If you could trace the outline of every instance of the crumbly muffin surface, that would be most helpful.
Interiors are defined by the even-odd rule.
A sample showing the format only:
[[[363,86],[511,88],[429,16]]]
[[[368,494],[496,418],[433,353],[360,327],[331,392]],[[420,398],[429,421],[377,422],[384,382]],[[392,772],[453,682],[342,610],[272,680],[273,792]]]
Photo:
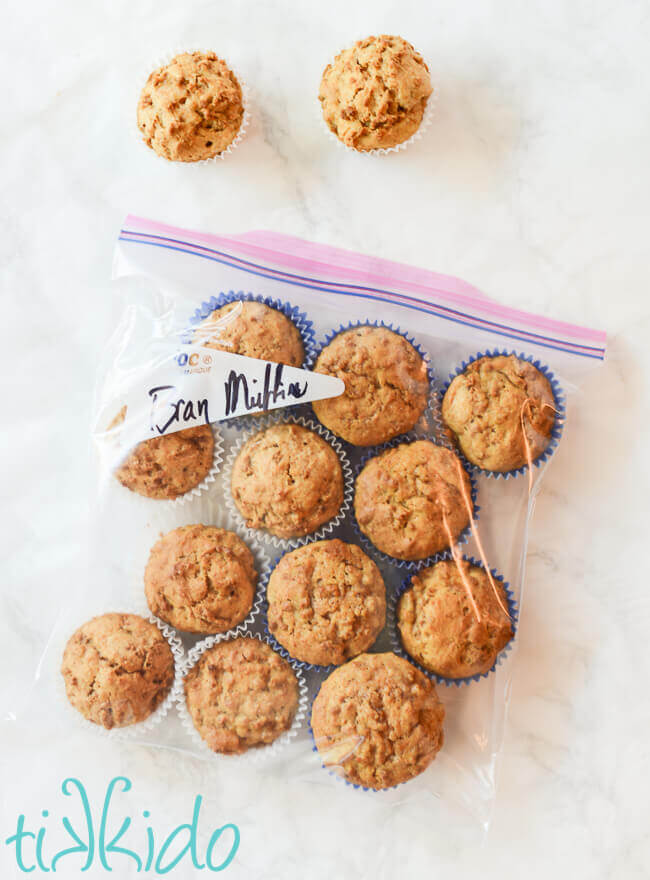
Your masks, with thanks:
[[[368,461],[358,476],[355,487],[354,508],[359,527],[379,550],[390,556],[407,560],[423,559],[448,548],[470,522],[471,500],[471,485],[468,476],[459,459],[453,452],[428,440],[418,440],[388,449]]]
[[[174,679],[174,658],[170,646],[156,625],[137,615],[130,614],[108,613],[89,620],[70,637],[64,651],[61,669],[69,701],[86,719],[107,729],[126,726],[143,721],[155,711],[167,696]]]
[[[153,614],[184,632],[209,634],[225,632],[243,621],[252,607],[257,580],[253,554],[237,534],[224,529],[198,524],[178,528],[162,536],[151,550],[144,578],[146,599]]]
[[[229,303],[215,310],[197,326],[193,342],[212,348],[250,357],[271,361],[301,368],[305,355],[301,334],[295,324],[282,312],[263,303],[242,300]]]
[[[407,661],[392,653],[363,654],[335,670],[323,683],[313,705],[311,721],[315,744],[325,765],[341,767],[345,777],[351,783],[378,790],[390,787],[406,781],[423,772],[433,760],[443,744],[444,709],[437,696],[435,686],[423,673]]]
[[[444,560],[412,576],[410,586],[399,600],[397,612],[398,626],[402,643],[406,651],[426,669],[444,677],[461,678],[485,673],[491,669],[497,657],[513,636],[506,593],[501,582],[488,575],[485,570],[464,560]]]
[[[137,109],[137,123],[146,144],[163,158],[175,161],[192,162],[216,156],[229,146],[240,130],[244,114],[242,92],[239,82],[223,60],[213,52],[194,52],[177,54],[170,62],[151,73],[141,93]]]
[[[443,420],[454,434],[459,447],[468,461],[487,470],[504,472],[521,467],[537,459],[548,446],[555,420],[555,402],[550,382],[534,365],[513,355],[501,355],[493,357],[483,357],[473,362],[451,382],[443,398],[442,409]]]
[[[333,432],[353,445],[366,446],[380,444],[412,429],[426,408],[429,390],[426,364],[415,348],[403,336],[384,327],[362,326],[344,331],[336,336],[321,352],[314,367],[315,371],[340,378],[345,384],[345,391],[341,396],[312,402],[313,409],[320,421]]]
[[[428,68],[423,59],[408,42],[397,36],[381,35],[366,38],[340,53],[323,73],[319,94],[323,116],[330,130],[346,145],[360,151],[393,147],[409,139],[419,127],[432,89]]]
[[[272,534],[284,538],[305,536],[337,515],[343,501],[343,476],[340,460],[335,450],[318,434],[300,425],[288,423],[269,427],[248,439],[240,451],[234,463],[231,481],[231,492],[236,505],[250,528],[265,529]]]
[[[282,557],[270,577],[267,590],[269,630],[291,655],[301,661],[317,665],[338,665],[368,649],[373,643],[385,624],[385,586],[377,565],[357,546],[335,539],[315,542],[299,548]]]
[[[120,483],[138,494],[155,499],[173,499],[198,486],[211,470],[214,458],[214,437],[210,425],[200,425],[146,440],[137,445],[125,458],[115,472]]]
[[[270,744],[291,727],[298,706],[299,690],[297,678],[290,665],[267,644],[254,638],[240,637],[219,643],[205,651],[197,663],[186,675],[184,685],[187,709],[199,734],[213,751],[226,754],[239,754],[251,748]]]

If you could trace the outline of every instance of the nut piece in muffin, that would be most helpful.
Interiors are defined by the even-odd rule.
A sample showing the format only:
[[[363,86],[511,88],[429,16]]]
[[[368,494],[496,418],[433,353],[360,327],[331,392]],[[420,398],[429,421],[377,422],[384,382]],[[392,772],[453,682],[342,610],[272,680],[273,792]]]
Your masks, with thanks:
[[[308,544],[284,555],[271,574],[267,589],[269,630],[283,647],[297,660],[316,665],[339,665],[368,649],[384,627],[386,606],[384,582],[377,566],[358,546],[333,539]]]
[[[194,342],[204,346],[236,354],[298,367],[304,363],[305,355],[301,334],[294,322],[279,310],[257,301],[237,300],[217,308],[198,324],[194,336]]]
[[[213,751],[225,754],[240,754],[252,748],[271,744],[291,727],[298,706],[299,690],[297,678],[289,663],[267,644],[255,638],[240,637],[218,643],[204,652],[184,678],[184,688],[187,708],[198,733]]]
[[[428,670],[443,677],[455,679],[478,675],[488,672],[513,635],[507,596],[501,582],[481,567],[460,559],[442,561],[413,575],[410,585],[398,601],[397,622],[402,643],[407,653]]]
[[[359,326],[340,333],[320,352],[313,371],[338,377],[345,383],[345,391],[341,396],[312,402],[312,406],[318,418],[327,428],[353,445],[366,446],[381,444],[412,429],[426,408],[429,390],[429,385],[426,364],[415,348],[401,335],[385,327]]]
[[[359,151],[393,147],[409,139],[420,126],[429,96],[433,92],[427,65],[411,44],[398,36],[382,35],[361,40],[352,47],[343,51],[325,68],[320,85],[319,98],[325,122],[342,143]]]
[[[135,614],[106,613],[90,620],[77,629],[68,641],[63,656],[61,671],[69,701],[86,719],[107,729],[126,726],[144,721],[158,708],[168,694],[174,680],[174,657],[169,644],[155,624]]]
[[[223,60],[213,52],[197,52],[177,54],[170,62],[151,73],[141,93],[137,109],[137,124],[146,144],[163,158],[174,161],[193,162],[207,159],[218,155],[232,143],[241,128],[244,112],[242,92],[239,82]]]
[[[433,682],[409,662],[393,653],[363,654],[333,671],[323,683],[313,705],[311,723],[315,743],[324,765],[340,767],[347,782],[378,790],[388,788],[407,781],[423,772],[435,758],[443,743],[444,708],[438,698]]]
[[[281,538],[300,537],[311,533],[337,515],[343,501],[343,475],[339,457],[330,444],[315,432],[296,424],[288,423],[271,426],[249,438],[243,446],[234,463],[231,481],[231,490],[234,502],[250,528],[263,529]]]
[[[442,404],[442,417],[468,461],[486,470],[498,472],[505,472],[522,467],[536,460],[548,446],[555,421],[555,402],[550,382],[533,364],[514,355],[498,355],[479,358],[453,379],[444,396]]]
[[[458,457],[451,451],[428,440],[419,440],[387,449],[368,461],[357,477],[355,488],[354,510],[360,529],[380,551],[390,556],[405,560],[424,559],[451,546],[470,522],[472,505],[470,480]]]
[[[199,425],[146,440],[138,444],[124,459],[114,473],[121,484],[140,495],[154,499],[173,499],[184,494],[199,485],[212,469],[214,458],[214,437],[210,425]]]
[[[211,526],[196,524],[177,528],[162,536],[152,548],[144,576],[145,593],[148,605],[153,614],[182,631],[204,634],[225,632],[242,622],[252,608],[257,579],[253,555],[244,542],[234,532]]]

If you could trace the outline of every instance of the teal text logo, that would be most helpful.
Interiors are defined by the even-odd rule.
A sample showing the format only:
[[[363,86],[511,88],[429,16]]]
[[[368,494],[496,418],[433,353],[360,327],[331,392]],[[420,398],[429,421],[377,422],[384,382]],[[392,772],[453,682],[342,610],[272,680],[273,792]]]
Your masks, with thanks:
[[[118,795],[130,791],[133,785],[127,777],[117,776],[108,783],[99,813],[95,819],[85,787],[81,781],[72,777],[65,779],[60,787],[63,795],[74,800],[77,817],[74,822],[66,815],[61,816],[56,828],[58,836],[56,845],[49,845],[54,818],[47,809],[41,810],[42,821],[28,826],[26,815],[18,815],[14,833],[3,842],[12,849],[17,868],[23,872],[56,872],[64,865],[84,872],[93,867],[102,867],[109,872],[125,866],[125,859],[135,865],[138,872],[160,875],[168,874],[181,863],[190,864],[197,870],[220,873],[231,864],[239,847],[240,835],[237,825],[230,823],[212,828],[203,820],[201,837],[205,842],[199,846],[199,823],[201,818],[202,796],[195,796],[191,819],[161,835],[150,823],[150,810],[141,811],[145,826],[143,833],[136,833],[135,816],[126,815],[117,805]],[[61,834],[65,839],[65,846],[59,847]]]

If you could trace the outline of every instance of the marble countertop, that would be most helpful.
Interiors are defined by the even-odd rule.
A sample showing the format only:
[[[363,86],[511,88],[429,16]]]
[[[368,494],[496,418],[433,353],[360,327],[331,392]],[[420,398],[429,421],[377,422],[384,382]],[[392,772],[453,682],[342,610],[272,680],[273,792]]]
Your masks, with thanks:
[[[516,871],[533,880],[555,876],[589,880],[633,880],[650,876],[649,602],[645,571],[650,473],[647,462],[648,396],[650,137],[648,108],[650,15],[646,3],[476,0],[467,3],[372,0],[310,4],[285,0],[175,3],[134,0],[99,4],[71,0],[56,10],[38,0],[6,11],[2,37],[3,95],[1,265],[3,293],[2,557],[2,715],[19,714],[42,644],[76,577],[93,481],[87,437],[93,379],[106,338],[116,323],[120,304],[109,281],[114,238],[127,211],[212,233],[272,229],[458,275],[505,304],[604,329],[609,335],[609,360],[584,382],[569,429],[546,476],[531,529],[525,605],[491,830],[484,840],[452,812],[431,822],[426,801],[389,805],[379,797],[346,801],[340,790],[243,773],[206,788],[204,763],[181,755],[74,735],[53,740],[45,717],[25,731],[16,723],[2,723],[1,876],[20,876],[2,841],[14,832],[18,812],[39,816],[53,801],[64,776],[78,776],[97,802],[112,775],[130,776],[139,810],[155,807],[169,825],[186,821],[199,791],[210,814],[241,829],[241,849],[224,876],[310,880],[441,876],[499,878]],[[320,128],[315,102],[319,73],[332,54],[359,37],[381,30],[411,39],[428,61],[441,94],[433,127],[406,154],[377,159],[348,155],[334,146]],[[149,155],[132,134],[135,102],[143,72],[168,49],[211,46],[235,65],[253,88],[253,121],[247,137],[227,163],[198,168],[169,166]],[[174,878],[209,875],[180,865]]]

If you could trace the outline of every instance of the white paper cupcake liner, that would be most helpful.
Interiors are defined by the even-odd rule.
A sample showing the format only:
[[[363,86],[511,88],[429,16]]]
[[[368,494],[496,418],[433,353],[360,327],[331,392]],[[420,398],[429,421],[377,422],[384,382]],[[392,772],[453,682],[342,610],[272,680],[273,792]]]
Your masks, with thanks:
[[[57,698],[63,703],[69,721],[80,730],[84,730],[93,734],[116,740],[129,740],[146,734],[162,722],[178,699],[179,691],[182,687],[183,665],[185,655],[181,641],[174,628],[169,626],[145,611],[140,603],[133,608],[123,608],[123,603],[117,611],[113,608],[100,610],[90,617],[86,616],[61,633],[56,642],[53,656],[57,665],[56,676],[56,688]],[[110,730],[85,718],[69,701],[66,691],[64,678],[60,671],[60,666],[65,648],[69,640],[77,629],[92,618],[110,612],[124,614],[133,614],[141,616],[156,625],[170,646],[174,660],[174,678],[171,688],[163,701],[149,717],[142,721],[123,727],[115,727]]]
[[[316,97],[316,107],[320,125],[324,127],[330,140],[334,141],[339,147],[349,153],[364,156],[382,156],[405,151],[413,143],[420,140],[430,126],[434,118],[439,94],[439,89],[429,69],[433,90],[427,101],[422,119],[418,128],[411,137],[399,144],[386,148],[377,148],[370,150],[358,150],[343,143],[329,127],[324,118],[320,101]],[[355,40],[347,48],[351,48],[360,39],[367,39],[367,34]],[[337,56],[333,55],[328,63],[333,64]]]
[[[268,544],[280,549],[294,549],[301,545],[322,539],[330,535],[343,520],[351,506],[353,491],[353,475],[349,461],[340,441],[329,431],[319,423],[306,418],[279,414],[270,416],[261,421],[258,427],[242,435],[232,446],[226,460],[223,473],[225,503],[230,514],[239,525],[242,533],[250,540],[263,540]],[[344,490],[342,503],[336,516],[312,533],[296,538],[284,539],[263,530],[253,529],[247,526],[233,499],[230,487],[234,463],[243,446],[252,436],[273,425],[289,423],[299,425],[316,433],[328,442],[338,455],[342,467]]]
[[[301,730],[308,711],[308,688],[301,669],[289,659],[286,660],[292,668],[297,679],[299,693],[298,706],[290,728],[282,734],[271,744],[250,749],[242,754],[236,755],[223,754],[212,750],[202,738],[194,725],[192,718],[187,708],[182,680],[197,662],[206,650],[223,641],[230,640],[236,636],[230,633],[206,638],[189,651],[182,668],[182,678],[176,694],[178,712],[183,728],[196,747],[204,756],[219,759],[232,764],[259,764],[277,756]],[[268,639],[259,634],[243,633],[239,637],[255,639],[272,647]]]
[[[197,166],[211,164],[224,159],[234,151],[244,138],[251,119],[251,89],[245,80],[241,77],[239,72],[227,59],[223,59],[239,83],[242,93],[243,116],[239,131],[231,143],[220,153],[212,157],[191,162],[184,162],[166,159],[147,146],[137,125],[137,108],[140,96],[150,74],[159,68],[168,65],[174,57],[180,54],[198,52],[205,53],[217,50],[200,48],[178,48],[163,54],[153,61],[139,77],[140,85],[134,102],[131,108],[131,127],[137,140],[145,150],[167,165]]]
[[[397,613],[399,601],[405,592],[410,588],[412,577],[419,572],[411,572],[403,581],[387,602],[387,625],[392,651],[407,660],[437,684],[459,687],[478,681],[491,675],[505,659],[512,648],[517,634],[518,606],[509,584],[493,567],[489,571],[494,580],[498,581],[504,589],[513,633],[512,637],[506,645],[499,653],[490,669],[485,672],[459,678],[446,677],[433,672],[422,665],[406,651],[401,640],[398,624]],[[467,555],[462,555],[462,559],[472,565],[485,570],[486,566],[479,560]]]
[[[225,529],[238,535],[253,554],[255,562],[256,571],[258,575],[251,608],[243,620],[223,633],[206,634],[186,631],[176,626],[176,631],[181,637],[205,639],[209,635],[235,636],[244,634],[258,618],[262,609],[264,594],[261,586],[267,582],[272,566],[263,546],[258,540],[250,540],[238,533],[237,527],[230,521],[230,517],[222,510],[217,522],[212,521],[202,524]],[[133,585],[134,602],[141,611],[142,616],[153,617],[159,626],[173,626],[153,614],[147,603],[144,587],[144,568]],[[177,526],[167,531],[173,531]]]

